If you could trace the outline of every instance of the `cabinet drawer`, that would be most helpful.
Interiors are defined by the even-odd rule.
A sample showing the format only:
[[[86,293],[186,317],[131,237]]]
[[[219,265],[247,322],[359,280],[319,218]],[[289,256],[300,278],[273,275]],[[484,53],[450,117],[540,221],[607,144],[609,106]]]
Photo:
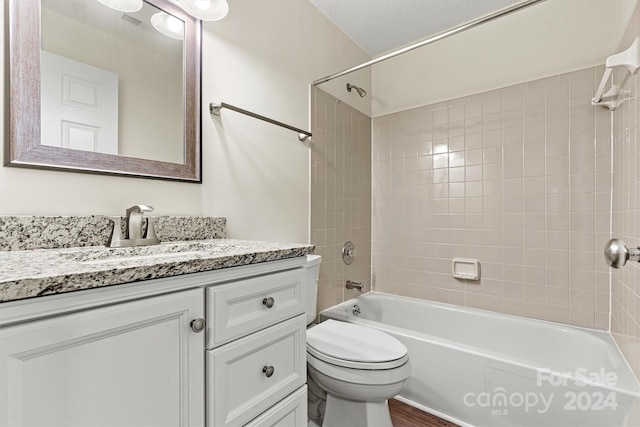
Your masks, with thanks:
[[[261,415],[244,426],[246,427],[303,427],[307,425],[307,387],[305,385],[278,403]]]
[[[303,284],[304,272],[303,268],[267,275],[223,285],[207,288],[207,316],[210,326],[207,331],[207,348],[210,349],[304,312],[304,302],[305,292]]]
[[[304,314],[296,317],[216,349],[207,351],[208,374],[207,372],[208,407],[207,424],[212,427],[231,426],[240,426],[251,420],[301,386],[306,382],[306,359],[305,342],[306,324]],[[270,373],[269,367],[274,367]]]

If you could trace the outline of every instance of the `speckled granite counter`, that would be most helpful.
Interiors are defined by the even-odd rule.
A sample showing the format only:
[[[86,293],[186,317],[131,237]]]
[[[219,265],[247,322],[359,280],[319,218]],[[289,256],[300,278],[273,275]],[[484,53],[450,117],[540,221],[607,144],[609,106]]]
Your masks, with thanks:
[[[114,226],[112,220],[119,217],[91,216],[0,216],[0,251],[30,250],[37,249],[54,249],[91,246],[104,246],[108,240]],[[226,238],[226,218],[216,217],[195,217],[161,216],[155,218],[155,231],[158,238],[163,242]],[[126,232],[126,226],[124,218],[120,217],[120,226],[123,236]],[[146,223],[142,226],[146,230]]]
[[[0,303],[16,300],[79,290],[167,277],[304,256],[315,249],[312,245],[221,239],[162,243],[161,245],[129,248],[79,247],[59,249],[20,250],[0,252]]]

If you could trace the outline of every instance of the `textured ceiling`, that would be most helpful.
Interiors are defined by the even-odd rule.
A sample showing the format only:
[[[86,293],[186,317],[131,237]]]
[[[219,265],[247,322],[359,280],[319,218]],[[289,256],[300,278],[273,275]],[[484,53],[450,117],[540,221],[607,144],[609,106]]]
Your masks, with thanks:
[[[308,0],[358,45],[373,57],[385,52],[401,47],[511,5],[518,3],[522,0]]]

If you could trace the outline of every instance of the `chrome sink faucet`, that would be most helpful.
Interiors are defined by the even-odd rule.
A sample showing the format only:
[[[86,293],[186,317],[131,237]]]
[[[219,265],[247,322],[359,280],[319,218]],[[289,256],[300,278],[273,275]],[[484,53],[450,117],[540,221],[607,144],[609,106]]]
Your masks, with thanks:
[[[143,232],[145,220],[144,213],[149,213],[154,211],[152,206],[142,205],[135,205],[127,209],[125,214],[126,232],[123,238],[120,223],[120,217],[109,218],[114,222],[114,226],[112,234],[107,246],[112,247],[125,247],[154,245],[161,243],[155,234],[154,223],[154,218],[146,218],[147,222],[146,233]]]

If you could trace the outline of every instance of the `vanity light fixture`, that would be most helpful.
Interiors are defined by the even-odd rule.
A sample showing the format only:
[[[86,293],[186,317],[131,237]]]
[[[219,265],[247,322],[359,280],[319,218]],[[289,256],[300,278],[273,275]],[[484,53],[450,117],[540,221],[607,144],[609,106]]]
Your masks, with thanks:
[[[164,12],[158,12],[151,17],[151,23],[155,29],[164,35],[178,40],[184,40],[184,23],[179,19],[175,17]]]
[[[192,16],[203,21],[216,21],[224,19],[229,11],[229,6],[227,0],[176,0],[180,7]],[[139,11],[143,5],[143,0],[96,0],[100,3],[112,9],[123,12],[130,13]],[[161,30],[154,24],[155,27],[164,34],[175,38],[174,35],[170,35]]]
[[[143,5],[143,0],[96,0],[100,3],[110,8],[118,11],[130,13],[139,11]]]
[[[177,3],[189,14],[198,19],[205,21],[217,21],[223,19],[228,14],[229,6],[226,0],[177,0]]]

